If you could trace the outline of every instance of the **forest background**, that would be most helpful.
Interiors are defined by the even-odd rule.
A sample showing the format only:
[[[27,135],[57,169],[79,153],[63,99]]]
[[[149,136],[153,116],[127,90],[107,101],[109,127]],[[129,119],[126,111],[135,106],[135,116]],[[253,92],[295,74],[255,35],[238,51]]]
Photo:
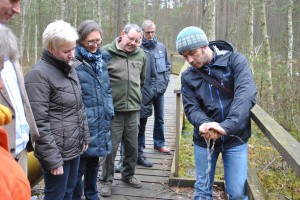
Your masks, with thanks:
[[[126,23],[135,23],[141,26],[142,22],[146,19],[153,20],[157,24],[156,33],[159,41],[165,44],[169,53],[176,53],[175,43],[177,34],[186,26],[199,26],[207,33],[209,40],[225,40],[233,43],[237,50],[246,55],[253,71],[255,80],[258,90],[257,103],[300,142],[300,36],[300,0],[113,0],[109,1],[105,0],[21,0],[21,14],[10,21],[9,25],[14,31],[19,39],[20,61],[23,67],[24,73],[39,59],[42,51],[42,33],[47,25],[57,19],[62,19],[70,23],[76,28],[83,20],[92,19],[99,23],[103,30],[103,45],[111,43],[119,34]],[[182,62],[173,64],[173,72],[179,73]]]
[[[300,141],[300,62],[300,0],[117,0],[111,1],[97,0],[22,0],[21,15],[16,17],[9,23],[19,39],[21,63],[25,72],[39,59],[42,51],[42,33],[47,25],[57,19],[62,19],[77,27],[83,20],[92,19],[99,23],[103,30],[103,44],[111,43],[119,34],[126,23],[135,23],[141,26],[144,19],[151,19],[156,23],[157,27],[156,33],[159,41],[165,44],[169,53],[176,53],[175,43],[177,34],[186,26],[199,26],[207,33],[209,40],[224,40],[232,42],[238,50],[246,55],[253,71],[258,89],[258,104],[262,107],[299,141]]]

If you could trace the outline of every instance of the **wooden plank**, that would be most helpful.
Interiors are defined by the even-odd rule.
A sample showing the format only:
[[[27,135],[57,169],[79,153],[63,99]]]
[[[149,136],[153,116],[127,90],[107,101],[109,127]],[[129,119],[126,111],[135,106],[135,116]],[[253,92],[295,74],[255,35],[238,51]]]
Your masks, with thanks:
[[[259,106],[257,104],[251,111],[251,117],[253,120],[258,126],[266,136],[272,144],[283,157],[285,160],[289,165],[294,170],[298,177],[300,177],[300,143],[295,139],[281,126],[269,115]]]
[[[247,183],[247,194],[249,198],[249,200],[265,200],[269,199],[268,194],[265,192],[263,187],[261,183],[254,170],[248,165]]]

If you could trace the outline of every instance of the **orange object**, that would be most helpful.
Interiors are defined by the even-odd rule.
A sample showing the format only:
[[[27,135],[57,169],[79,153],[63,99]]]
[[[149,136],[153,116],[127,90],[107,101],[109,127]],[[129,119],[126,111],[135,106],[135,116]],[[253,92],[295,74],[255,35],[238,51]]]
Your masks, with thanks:
[[[0,126],[0,193],[1,199],[10,200],[30,200],[31,196],[31,192],[29,182],[23,170],[19,164],[13,158],[8,151],[8,138],[6,130]],[[1,123],[8,123],[11,119],[11,115],[10,110],[5,107],[1,105],[0,108],[0,125],[4,125]],[[10,112],[10,118],[8,117]]]

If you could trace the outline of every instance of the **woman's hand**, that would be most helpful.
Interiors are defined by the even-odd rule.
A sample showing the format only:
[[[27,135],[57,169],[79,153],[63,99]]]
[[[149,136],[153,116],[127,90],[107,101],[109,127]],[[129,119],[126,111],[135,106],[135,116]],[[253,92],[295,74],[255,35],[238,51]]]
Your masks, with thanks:
[[[84,144],[83,146],[83,150],[81,151],[85,152],[88,148],[88,144]]]
[[[62,175],[64,173],[63,168],[63,166],[61,166],[57,168],[50,171],[52,173],[50,174],[57,175]]]

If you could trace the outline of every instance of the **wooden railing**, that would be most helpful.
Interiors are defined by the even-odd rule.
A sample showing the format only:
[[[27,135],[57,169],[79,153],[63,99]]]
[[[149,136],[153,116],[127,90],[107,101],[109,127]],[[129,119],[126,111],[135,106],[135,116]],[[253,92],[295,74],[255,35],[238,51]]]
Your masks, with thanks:
[[[300,177],[300,143],[295,139],[281,126],[257,104],[251,109],[251,117],[258,127],[263,132],[270,142],[276,149],[288,164],[295,172],[298,177]],[[172,171],[173,177],[179,177],[179,150],[182,131],[182,127],[184,126],[184,113],[182,105],[181,96],[181,89],[180,76],[179,74],[177,83],[174,92],[176,95],[176,150],[174,156]],[[268,199],[268,196],[264,190],[256,174],[253,169],[249,166],[248,172],[247,183],[247,192],[249,199]],[[185,69],[186,65],[182,68]]]

